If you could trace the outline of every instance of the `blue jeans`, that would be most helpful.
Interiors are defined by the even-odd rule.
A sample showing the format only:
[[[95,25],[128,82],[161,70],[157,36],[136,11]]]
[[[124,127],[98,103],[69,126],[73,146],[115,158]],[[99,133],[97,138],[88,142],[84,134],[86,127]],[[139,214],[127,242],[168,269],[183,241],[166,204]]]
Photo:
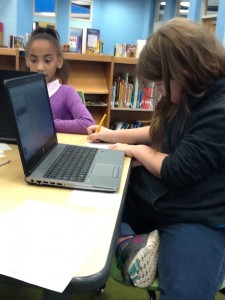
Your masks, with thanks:
[[[225,276],[225,233],[224,229],[214,229],[197,223],[184,224],[176,223],[178,224],[164,225],[158,228],[160,235],[160,245],[158,263],[158,273],[160,284],[160,300],[213,300],[219,290]],[[133,230],[127,225],[122,225],[121,230],[121,235],[125,236],[134,234]]]

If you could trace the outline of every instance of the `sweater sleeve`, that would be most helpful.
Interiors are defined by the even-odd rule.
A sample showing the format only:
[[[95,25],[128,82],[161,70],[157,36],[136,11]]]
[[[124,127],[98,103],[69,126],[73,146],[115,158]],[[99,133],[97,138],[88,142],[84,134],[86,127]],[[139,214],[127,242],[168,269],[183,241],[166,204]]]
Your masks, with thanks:
[[[55,127],[57,132],[83,134],[87,134],[87,128],[91,125],[95,124],[95,122],[89,111],[88,111],[86,107],[83,103],[79,95],[72,87],[64,85],[57,95],[57,99],[58,103],[55,103],[55,106],[58,105],[58,107],[55,111],[55,116],[53,111]],[[54,107],[54,102],[52,104]]]
[[[161,177],[165,184],[169,187],[181,189],[196,184],[211,174],[219,171],[219,169],[225,167],[225,108],[224,99],[219,103],[212,104],[213,99],[210,99],[210,104],[204,103],[205,107],[201,109],[198,113],[194,113],[188,126],[174,151],[169,156],[164,159],[161,170]]]

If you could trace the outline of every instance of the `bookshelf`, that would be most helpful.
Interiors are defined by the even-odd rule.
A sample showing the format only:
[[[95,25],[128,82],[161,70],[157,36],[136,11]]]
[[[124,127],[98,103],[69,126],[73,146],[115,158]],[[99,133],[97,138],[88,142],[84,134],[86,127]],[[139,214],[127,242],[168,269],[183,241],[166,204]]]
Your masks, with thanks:
[[[19,49],[13,48],[0,48],[0,68],[2,69],[6,69],[19,70]]]
[[[113,107],[115,108],[111,108],[110,115],[110,123],[111,125],[119,121],[130,122],[132,123],[136,121],[139,121],[144,124],[149,125],[149,121],[151,117],[152,112],[150,109],[132,108],[123,108]],[[128,73],[131,78],[135,81],[136,77],[136,66],[138,59],[134,58],[112,57],[112,61],[113,77],[115,77],[121,74]]]
[[[67,61],[69,69],[69,77],[68,84],[74,86],[76,90],[83,91],[85,95],[86,105],[88,109],[94,118],[98,124],[103,116],[106,112],[107,116],[104,125],[109,127],[110,121],[110,105],[111,93],[112,71],[112,67],[111,56],[103,55],[94,55],[71,53],[64,53],[64,59]]]
[[[112,86],[114,76],[119,73],[127,72],[135,78],[137,59],[133,58],[128,58],[116,57],[108,55],[93,55],[65,52],[63,55],[69,69],[69,77],[68,84],[73,86],[78,91],[83,91],[88,109],[95,119],[96,123],[99,123],[103,115],[106,113],[107,117],[104,123],[105,127],[110,127],[110,124],[119,120],[127,122],[132,122],[136,120],[141,121],[145,123],[149,121],[151,116],[152,111],[145,109],[117,108],[111,108]],[[20,53],[18,49],[0,48],[0,65],[1,69],[27,70],[24,57],[25,53]]]

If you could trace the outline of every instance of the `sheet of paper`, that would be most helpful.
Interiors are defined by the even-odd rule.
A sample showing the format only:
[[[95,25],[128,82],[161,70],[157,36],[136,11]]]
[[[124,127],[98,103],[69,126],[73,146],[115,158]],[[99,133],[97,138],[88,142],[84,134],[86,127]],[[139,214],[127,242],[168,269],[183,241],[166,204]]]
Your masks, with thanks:
[[[86,142],[86,146],[89,147],[95,148],[108,149],[109,145],[110,144],[104,143],[96,143]]]
[[[1,240],[0,255],[0,274],[8,276],[58,292],[62,292],[68,284],[74,275],[90,256],[97,243],[95,235],[90,239],[86,239],[90,232],[89,226],[82,227],[82,224],[90,224],[94,222],[92,228],[95,232],[101,232],[102,220],[97,221],[91,220],[90,214],[82,214],[74,209],[65,208],[48,204],[44,204],[30,200],[25,203],[7,215],[0,223],[0,236]]]
[[[69,198],[68,197],[67,203],[74,206],[83,207],[95,208],[106,209],[113,209],[118,210],[120,206],[121,202],[121,194],[117,193],[112,193],[94,192],[90,192],[78,190],[74,190]]]
[[[2,153],[7,150],[12,150],[12,148],[8,145],[5,143],[0,143],[0,153]]]

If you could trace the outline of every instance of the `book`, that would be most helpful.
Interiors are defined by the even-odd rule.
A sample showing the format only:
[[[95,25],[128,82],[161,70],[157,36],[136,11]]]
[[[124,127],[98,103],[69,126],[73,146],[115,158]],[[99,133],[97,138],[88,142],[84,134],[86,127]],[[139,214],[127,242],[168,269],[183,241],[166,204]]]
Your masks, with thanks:
[[[136,56],[136,45],[132,44],[126,44],[126,57],[130,57],[135,58]]]
[[[119,120],[115,122],[110,125],[110,129],[115,130],[128,129],[142,127],[143,125],[142,121],[138,121],[136,120],[132,122],[131,120],[131,122],[127,122]]]
[[[120,108],[133,108],[134,90],[134,84],[133,79],[128,72],[124,73],[117,74],[119,75],[115,77],[114,76],[112,90],[111,107]]]
[[[137,48],[135,44],[128,44],[125,43],[121,44],[115,44],[114,47],[114,56],[121,57],[130,57],[135,58],[136,56],[136,48]]]
[[[4,45],[3,38],[3,24],[4,23],[0,22],[0,46],[3,46]]]
[[[100,54],[100,30],[91,28],[85,28],[83,29],[82,44],[82,53],[91,54]]]
[[[81,28],[70,28],[69,31],[69,38],[70,52],[78,53],[82,53],[82,41],[83,29]]]
[[[140,53],[144,46],[145,46],[146,42],[146,40],[137,40],[136,54],[136,58],[139,58]]]
[[[126,44],[115,44],[114,47],[114,56],[121,57],[126,57]]]
[[[10,35],[8,41],[8,46],[11,48],[17,48],[23,50],[24,50],[24,45],[23,36],[16,36]]]

